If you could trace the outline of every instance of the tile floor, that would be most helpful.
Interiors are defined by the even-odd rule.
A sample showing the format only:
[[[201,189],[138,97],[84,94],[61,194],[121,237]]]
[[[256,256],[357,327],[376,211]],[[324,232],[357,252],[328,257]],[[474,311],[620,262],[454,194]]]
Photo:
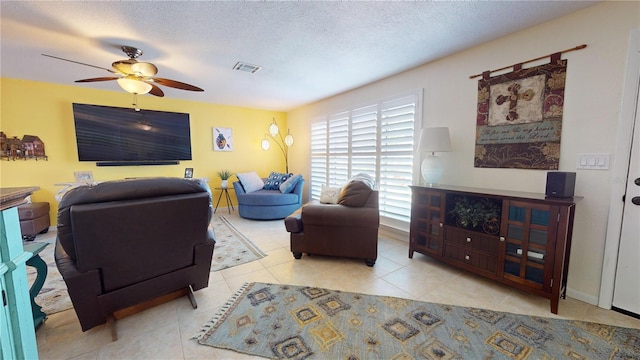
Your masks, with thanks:
[[[225,209],[219,209],[217,215],[227,216],[234,225],[268,255],[260,260],[212,273],[208,288],[195,292],[199,307],[195,311],[184,297],[117,321],[118,340],[112,343],[109,329],[104,325],[83,333],[73,309],[51,315],[36,333],[40,359],[249,359],[254,357],[201,345],[190,339],[244,282],[263,282],[324,287],[339,290],[394,296],[425,301],[486,308],[510,312],[552,317],[557,317],[549,312],[549,300],[521,292],[453,268],[416,253],[413,259],[408,259],[408,243],[380,237],[377,263],[372,269],[359,260],[304,256],[299,260],[295,260],[289,250],[289,239],[282,220],[274,221],[251,221],[240,218],[235,212],[228,216]],[[568,298],[561,300],[558,317],[597,322],[628,327],[640,328],[640,320]]]

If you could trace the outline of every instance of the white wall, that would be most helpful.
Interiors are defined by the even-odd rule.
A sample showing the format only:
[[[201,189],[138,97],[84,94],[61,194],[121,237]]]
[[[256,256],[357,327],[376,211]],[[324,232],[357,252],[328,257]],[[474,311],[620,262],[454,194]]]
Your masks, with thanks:
[[[636,2],[604,2],[575,13],[470,49],[338,96],[291,111],[288,115],[288,125],[297,138],[298,144],[309,144],[309,121],[316,116],[416,89],[424,88],[423,111],[423,126],[448,126],[451,132],[453,152],[440,154],[446,166],[441,183],[487,188],[492,188],[543,193],[545,188],[546,170],[488,169],[473,168],[477,95],[477,79],[470,80],[469,76],[584,44],[588,45],[586,49],[563,54],[562,58],[568,60],[561,148],[560,171],[577,171],[576,195],[585,197],[577,205],[568,281],[568,295],[596,305],[599,291],[612,175],[611,170],[576,170],[576,158],[578,153],[610,153],[612,164],[615,160],[616,136],[629,34],[631,30],[640,26],[640,5]],[[299,172],[309,179],[309,150],[298,146],[290,155],[293,171]]]

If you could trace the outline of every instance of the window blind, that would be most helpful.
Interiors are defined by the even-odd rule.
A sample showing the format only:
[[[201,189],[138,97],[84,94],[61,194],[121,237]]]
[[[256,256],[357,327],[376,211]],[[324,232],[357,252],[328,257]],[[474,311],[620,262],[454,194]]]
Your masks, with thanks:
[[[383,222],[409,222],[410,214],[411,192],[409,187],[414,181],[414,142],[417,124],[421,123],[419,111],[421,98],[421,94],[416,92],[408,95],[374,103],[369,105],[318,118],[311,126],[311,198],[319,199],[322,185],[341,186],[352,176],[359,173],[367,173],[375,178],[379,193],[380,214]]]

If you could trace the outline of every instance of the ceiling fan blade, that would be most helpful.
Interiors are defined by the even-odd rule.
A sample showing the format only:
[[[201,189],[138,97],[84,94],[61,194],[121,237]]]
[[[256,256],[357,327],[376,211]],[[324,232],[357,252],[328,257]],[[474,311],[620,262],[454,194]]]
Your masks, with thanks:
[[[97,78],[91,78],[78,80],[74,81],[78,83],[87,82],[94,82],[107,81],[116,80],[120,78],[121,77],[99,77]]]
[[[164,97],[164,92],[157,86],[149,82],[146,83],[148,83],[153,87],[149,93],[156,96],[160,97]]]
[[[116,73],[116,72],[110,69],[81,62],[67,59],[50,55],[46,54],[41,54],[41,55],[52,58],[60,60],[74,63],[91,67],[99,69],[105,70],[111,73]]]
[[[156,83],[161,85],[179,89],[191,91],[198,91],[200,92],[205,91],[204,90],[196,86],[177,81],[168,79],[160,78],[152,78],[151,80]]]

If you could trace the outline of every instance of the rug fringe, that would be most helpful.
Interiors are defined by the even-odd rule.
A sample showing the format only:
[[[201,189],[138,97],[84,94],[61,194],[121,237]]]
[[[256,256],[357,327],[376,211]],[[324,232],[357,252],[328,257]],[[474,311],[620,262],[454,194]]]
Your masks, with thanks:
[[[220,216],[221,221],[224,223],[235,232],[237,233],[235,234],[251,246],[248,247],[257,255],[262,257],[266,257],[268,255],[265,253],[260,249],[248,238],[241,232],[224,216]]]
[[[218,311],[208,322],[204,324],[197,334],[192,337],[191,340],[197,340],[198,342],[211,331],[215,329],[220,321],[225,319],[230,311],[232,310],[232,307],[237,301],[246,291],[246,290],[251,287],[256,283],[252,282],[250,283],[244,283],[232,296]]]

